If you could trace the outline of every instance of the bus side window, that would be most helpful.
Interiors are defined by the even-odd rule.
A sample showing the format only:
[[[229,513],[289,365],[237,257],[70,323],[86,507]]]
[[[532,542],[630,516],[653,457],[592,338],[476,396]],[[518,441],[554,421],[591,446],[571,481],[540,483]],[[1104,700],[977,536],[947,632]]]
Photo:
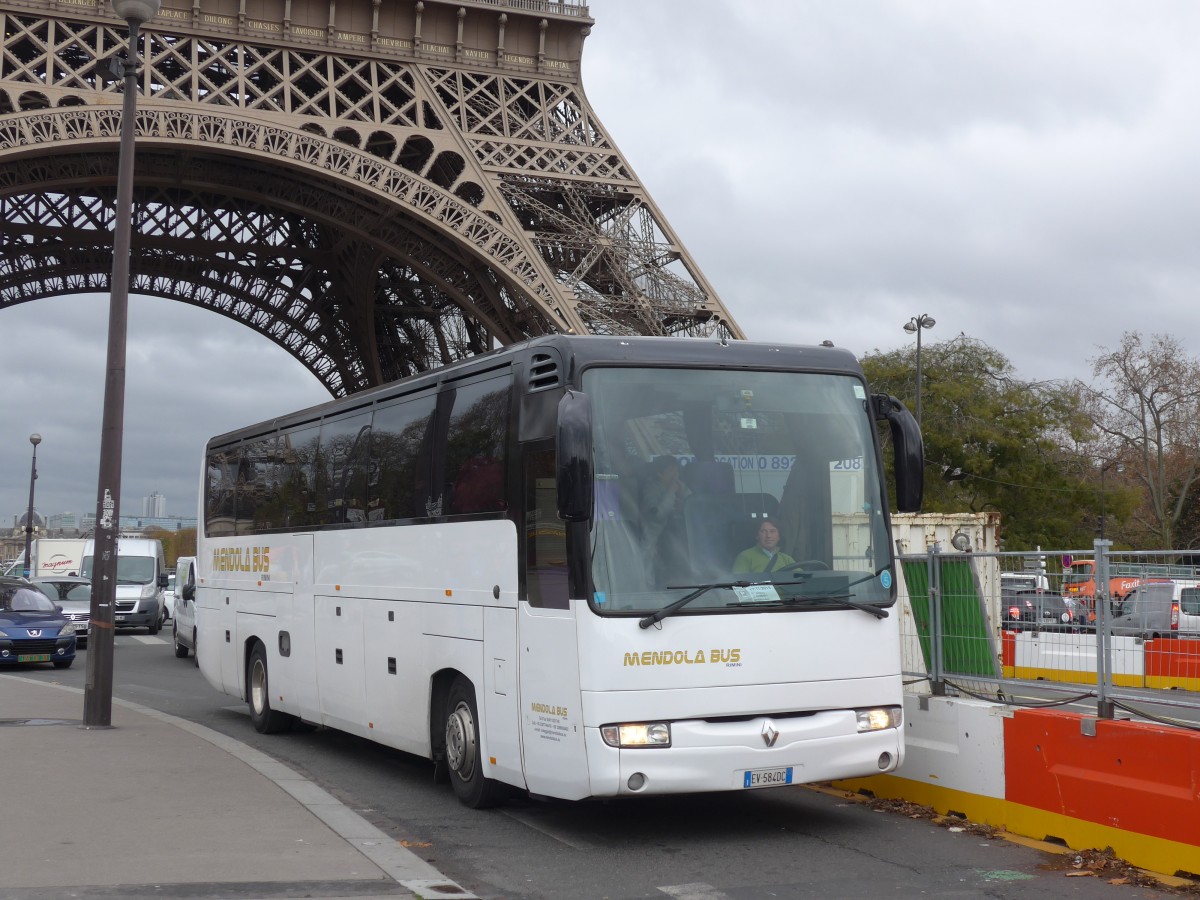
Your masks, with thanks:
[[[281,434],[278,449],[280,461],[277,480],[282,510],[280,527],[287,529],[303,528],[317,523],[314,484],[314,467],[317,461],[319,444],[319,425],[309,425],[304,427],[286,430]]]
[[[405,399],[376,409],[371,444],[371,457],[367,504],[369,521],[388,521],[420,518],[426,515],[425,505],[428,498],[429,470],[428,441],[430,421],[435,407],[436,396],[431,393]]]
[[[511,380],[510,376],[458,386],[447,433],[443,501],[444,514],[451,515],[504,511],[508,506],[505,495],[505,461],[510,414]]]
[[[569,594],[567,564],[565,523],[558,518],[555,458],[555,451],[552,445],[549,449],[525,450],[525,533],[527,572],[526,589],[530,607],[569,609]]]
[[[211,537],[224,536],[233,534],[235,525],[235,497],[237,477],[237,465],[236,450],[212,452],[207,459],[204,533]]]
[[[368,468],[368,451],[371,433],[372,414],[369,410],[346,417],[323,421],[320,442],[324,496],[317,511],[320,524],[360,523],[367,520],[366,503]]]
[[[279,506],[275,480],[275,459],[276,435],[272,434],[266,437],[245,443],[240,450],[236,500],[236,534],[255,534],[278,527]]]

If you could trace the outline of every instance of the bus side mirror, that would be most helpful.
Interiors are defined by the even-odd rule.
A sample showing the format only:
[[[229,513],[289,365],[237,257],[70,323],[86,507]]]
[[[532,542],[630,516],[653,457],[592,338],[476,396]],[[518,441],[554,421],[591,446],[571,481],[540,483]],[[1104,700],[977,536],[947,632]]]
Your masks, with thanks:
[[[924,476],[923,439],[917,422],[901,401],[892,396],[877,394],[872,396],[876,418],[881,421],[886,419],[889,423],[893,442],[897,509],[902,512],[919,512],[922,504]]]
[[[591,398],[581,392],[567,390],[558,406],[557,455],[557,495],[558,515],[562,520],[570,522],[590,521],[593,515],[592,430]]]

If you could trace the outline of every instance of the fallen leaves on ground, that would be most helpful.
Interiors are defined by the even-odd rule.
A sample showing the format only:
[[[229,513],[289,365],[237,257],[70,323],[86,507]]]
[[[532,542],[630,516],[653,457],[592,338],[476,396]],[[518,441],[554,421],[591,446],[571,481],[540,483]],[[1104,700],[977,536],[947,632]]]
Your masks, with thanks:
[[[1110,884],[1153,888],[1165,894],[1187,896],[1200,896],[1200,883],[1179,886],[1164,884],[1148,873],[1117,857],[1111,847],[1103,850],[1064,851],[1051,862],[1040,866],[1048,871],[1063,870],[1066,877],[1095,877],[1104,879]],[[965,818],[957,815],[942,815],[932,808],[901,799],[885,799],[868,797],[858,794],[847,793],[846,797],[863,803],[874,811],[891,813],[913,819],[924,819],[952,831],[993,838],[1003,835],[1003,828],[971,822]]]

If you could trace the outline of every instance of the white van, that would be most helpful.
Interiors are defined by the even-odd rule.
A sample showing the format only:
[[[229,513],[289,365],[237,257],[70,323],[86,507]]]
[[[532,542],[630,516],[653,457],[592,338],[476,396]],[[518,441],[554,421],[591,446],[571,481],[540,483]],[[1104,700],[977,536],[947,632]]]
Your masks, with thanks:
[[[1200,582],[1192,580],[1149,581],[1138,586],[1117,606],[1111,623],[1114,633],[1139,635],[1148,637],[1173,636],[1200,637]]]
[[[119,538],[117,542],[116,605],[113,618],[115,628],[146,627],[151,635],[157,634],[165,616],[165,604],[163,592],[168,580],[162,543],[157,539]],[[93,578],[94,568],[94,540],[88,540],[84,548],[80,574],[84,577]]]
[[[187,658],[190,650],[194,657],[196,647],[195,606],[196,574],[196,557],[179,557],[176,562],[175,601],[172,623],[173,639],[176,658]]]
[[[1200,582],[1194,581],[1182,581],[1176,580],[1175,599],[1179,608],[1179,626],[1178,630],[1182,633],[1194,634],[1200,638]]]

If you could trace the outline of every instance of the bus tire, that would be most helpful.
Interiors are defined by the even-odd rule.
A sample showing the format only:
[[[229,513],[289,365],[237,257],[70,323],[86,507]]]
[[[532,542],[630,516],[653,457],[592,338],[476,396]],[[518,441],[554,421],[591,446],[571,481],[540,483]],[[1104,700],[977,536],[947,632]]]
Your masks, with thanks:
[[[458,676],[448,692],[445,710],[445,757],[452,786],[459,800],[469,808],[480,809],[496,805],[503,797],[502,785],[483,775],[477,708],[473,686],[466,678]]]
[[[295,721],[295,717],[289,714],[273,710],[270,705],[268,672],[266,651],[261,643],[256,643],[249,659],[247,673],[247,699],[251,719],[257,731],[264,734],[281,733],[291,729]]]

